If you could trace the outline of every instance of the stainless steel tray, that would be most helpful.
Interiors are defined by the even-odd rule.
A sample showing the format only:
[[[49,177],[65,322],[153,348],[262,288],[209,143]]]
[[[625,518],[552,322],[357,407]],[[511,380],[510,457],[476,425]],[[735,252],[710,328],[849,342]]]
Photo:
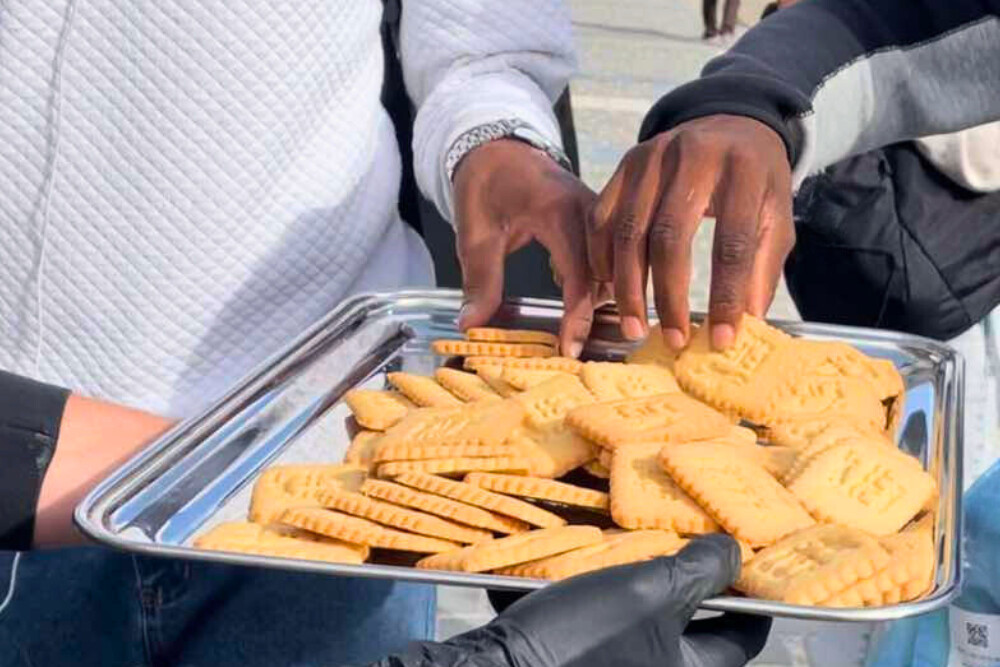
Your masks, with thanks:
[[[205,412],[177,426],[95,488],[76,509],[75,522],[90,538],[109,546],[139,553],[331,574],[507,589],[535,590],[547,582],[508,577],[428,571],[389,565],[344,565],[197,550],[189,545],[193,537],[219,522],[245,518],[253,480],[264,467],[275,463],[340,461],[355,427],[341,396],[354,386],[383,387],[385,371],[400,369],[428,374],[442,361],[427,351],[431,340],[456,336],[455,324],[462,298],[452,290],[363,295],[349,300],[268,361]],[[939,527],[935,537],[938,560],[934,590],[919,601],[877,608],[841,609],[798,606],[726,595],[703,602],[703,609],[842,621],[886,620],[920,614],[945,605],[959,589],[960,512],[963,362],[951,348],[927,339],[887,332],[802,323],[776,323],[789,332],[808,338],[843,340],[872,355],[891,359],[901,370],[908,388],[899,445],[920,458],[940,484]],[[558,301],[518,300],[505,305],[498,319],[503,325],[556,330],[562,309]],[[597,313],[593,338],[585,353],[588,358],[617,359],[630,348],[618,335],[614,313]]]

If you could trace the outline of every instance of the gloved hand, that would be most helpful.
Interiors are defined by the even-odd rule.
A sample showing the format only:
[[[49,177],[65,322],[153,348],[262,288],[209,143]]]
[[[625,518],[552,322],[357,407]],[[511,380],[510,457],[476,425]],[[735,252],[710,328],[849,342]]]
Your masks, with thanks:
[[[380,664],[401,667],[488,665],[492,667],[604,667],[739,667],[754,657],[763,647],[771,622],[769,618],[729,614],[689,623],[699,602],[722,591],[736,578],[740,563],[739,548],[729,536],[711,535],[694,541],[675,556],[602,570],[573,578],[525,596],[487,625],[440,644],[424,643],[405,654],[384,659]]]

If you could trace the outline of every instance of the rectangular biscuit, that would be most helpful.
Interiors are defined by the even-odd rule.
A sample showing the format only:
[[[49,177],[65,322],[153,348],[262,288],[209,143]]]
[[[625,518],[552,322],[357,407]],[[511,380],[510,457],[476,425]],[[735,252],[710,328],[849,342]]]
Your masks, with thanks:
[[[497,533],[510,534],[527,531],[531,528],[528,524],[475,506],[384,480],[367,479],[361,487],[361,492],[368,496],[440,516],[456,522]]]
[[[599,402],[604,402],[649,396],[681,391],[672,373],[665,367],[653,364],[625,364],[610,362],[586,362],[580,374],[583,383]]]
[[[466,475],[465,482],[500,494],[544,500],[570,505],[601,510],[607,510],[609,506],[608,494],[549,479],[491,473],[476,472]]]
[[[763,468],[742,457],[733,457],[731,447],[701,443],[666,445],[659,454],[660,463],[675,482],[691,496],[712,518],[736,538],[746,541],[753,548],[767,546],[796,531],[814,525],[814,521],[794,496]]]
[[[803,605],[814,605],[839,593],[857,582],[873,576],[890,563],[890,555],[874,537],[862,531],[832,524],[823,524],[799,531],[756,553],[743,567],[735,588],[751,596]]]
[[[478,356],[467,356],[463,361],[464,368],[478,372],[480,368],[489,366],[505,368],[514,368],[548,370],[554,370],[577,374],[582,366],[582,362],[574,358],[557,356],[547,357],[520,357]]]
[[[492,539],[492,535],[489,531],[473,528],[433,515],[374,499],[360,493],[348,492],[333,489],[322,491],[317,494],[317,500],[323,507],[370,520],[382,525],[414,533],[465,544],[470,544]]]
[[[367,475],[367,466],[348,464],[325,465],[321,464],[293,464],[289,465],[273,466],[265,470],[256,481],[252,492],[249,513],[249,518],[252,522],[264,525],[273,523],[283,511],[291,507],[319,506],[315,496],[317,491],[323,488],[338,488],[348,490],[358,490]]]
[[[496,574],[550,580],[560,580],[586,572],[675,554],[689,541],[670,531],[662,530],[640,530],[636,531],[606,531],[602,542],[570,551],[562,554],[499,569]]]
[[[544,331],[517,329],[505,329],[486,327],[472,327],[465,332],[466,338],[471,341],[507,343],[525,343],[546,345],[554,348],[558,347],[558,337],[554,334]]]
[[[347,392],[343,399],[350,409],[356,421],[364,428],[379,431],[383,431],[397,423],[407,415],[409,411],[416,407],[412,402],[400,393],[394,391],[355,389]]]
[[[202,549],[337,563],[362,563],[368,558],[369,550],[367,546],[323,537],[290,527],[275,525],[266,526],[247,522],[232,522],[218,525],[195,540],[194,547]]]
[[[417,563],[417,567],[423,569],[440,569],[444,567],[467,572],[484,572],[550,556],[600,542],[603,538],[601,531],[594,526],[565,526],[556,528],[541,529],[502,538],[463,549],[459,557],[425,558]]]
[[[398,445],[501,445],[520,424],[524,415],[524,407],[512,401],[491,401],[464,405],[459,408],[422,409],[413,411],[405,418],[386,432],[380,443],[380,447],[392,447]]]
[[[556,355],[555,348],[547,345],[524,343],[509,343],[466,341],[451,339],[435,340],[430,347],[435,354],[446,356],[486,356],[509,357],[551,357]]]
[[[509,456],[463,457],[399,461],[391,461],[379,464],[377,471],[377,476],[383,478],[394,478],[405,472],[421,472],[438,475],[463,475],[470,472],[480,471],[513,473],[527,475],[531,468],[531,462],[522,455]]]
[[[414,403],[421,407],[457,407],[463,405],[463,401],[448,391],[433,379],[428,377],[402,372],[392,372],[387,374],[387,381]]]
[[[665,529],[687,534],[699,534],[720,531],[718,524],[684,491],[680,488],[660,466],[658,456],[663,446],[659,443],[644,443],[618,449],[613,452],[610,470],[610,511],[616,524],[628,529]]]
[[[451,551],[461,547],[456,542],[420,535],[385,527],[369,520],[322,508],[292,508],[284,511],[278,520],[282,524],[291,526],[314,533],[353,543],[367,545],[371,547],[418,553],[435,553]]]
[[[518,448],[511,444],[446,444],[438,445],[422,443],[418,444],[402,444],[377,447],[371,460],[375,463],[383,463],[393,461],[411,461],[454,458],[499,457],[514,457],[520,454]]]
[[[759,412],[759,403],[769,392],[772,385],[778,382],[787,374],[788,360],[782,353],[792,340],[789,335],[750,315],[743,315],[733,345],[723,351],[715,351],[711,346],[708,327],[702,327],[693,334],[687,347],[678,356],[674,369],[678,382],[685,391],[728,415],[734,413],[746,418],[752,413]]]
[[[645,442],[679,442],[709,438],[724,435],[729,432],[731,424],[725,416],[709,407],[679,392],[601,403],[572,410],[566,417],[566,423],[579,434],[603,447],[612,449],[626,445]]]
[[[541,528],[564,526],[567,522],[559,516],[523,501],[487,491],[476,486],[424,473],[407,472],[397,476],[396,482],[419,490],[473,505]]]
[[[483,400],[494,400],[501,397],[495,390],[480,377],[476,374],[443,367],[435,370],[435,380],[445,388],[462,400],[468,402]]]
[[[525,391],[555,377],[563,375],[576,375],[559,370],[537,369],[510,367],[500,367],[501,378],[511,386],[520,391]]]
[[[789,489],[815,518],[825,522],[837,523],[864,530],[876,535],[888,535],[896,532],[917,515],[935,492],[936,486],[933,477],[906,460],[906,455],[890,448],[866,446],[862,441],[854,440],[826,450],[812,458],[789,484]]]

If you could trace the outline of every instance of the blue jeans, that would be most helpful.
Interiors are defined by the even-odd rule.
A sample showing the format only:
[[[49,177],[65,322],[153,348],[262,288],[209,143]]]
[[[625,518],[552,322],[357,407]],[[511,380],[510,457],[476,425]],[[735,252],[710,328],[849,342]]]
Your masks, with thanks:
[[[22,554],[14,597],[0,618],[0,667],[17,666],[183,667],[235,665],[242,667],[295,667],[363,664],[404,647],[408,642],[433,638],[435,602],[434,586],[286,572],[133,556],[94,547]],[[7,589],[12,555],[0,552],[0,599]]]

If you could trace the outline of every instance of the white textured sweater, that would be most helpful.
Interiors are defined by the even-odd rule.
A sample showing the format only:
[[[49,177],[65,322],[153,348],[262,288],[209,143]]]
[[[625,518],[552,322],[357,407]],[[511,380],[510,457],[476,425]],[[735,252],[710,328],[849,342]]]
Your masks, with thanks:
[[[378,103],[383,67],[379,36],[380,0],[7,0],[0,4],[0,367],[163,414],[183,416],[211,399],[353,291],[430,283],[428,253],[395,212],[400,162],[390,121]],[[519,117],[558,141],[551,105],[573,68],[568,14],[558,0],[404,0],[402,47],[408,90],[419,108],[414,143],[419,184],[445,212],[450,208],[450,188],[443,171],[444,153],[458,135],[476,125],[499,118]]]

